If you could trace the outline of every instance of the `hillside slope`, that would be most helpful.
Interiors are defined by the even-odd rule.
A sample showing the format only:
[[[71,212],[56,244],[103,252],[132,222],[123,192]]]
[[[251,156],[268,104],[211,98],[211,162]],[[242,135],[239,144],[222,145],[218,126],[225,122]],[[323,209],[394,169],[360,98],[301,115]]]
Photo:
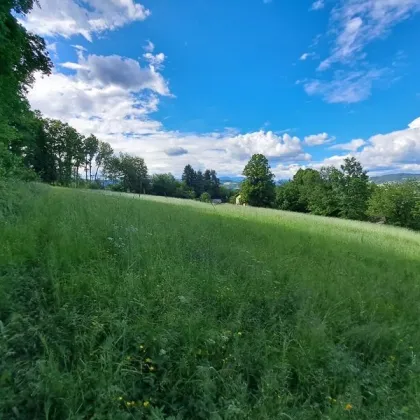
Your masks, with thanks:
[[[0,361],[2,392],[0,417],[27,419],[130,419],[134,418],[169,419],[326,419],[413,419],[420,411],[420,379],[417,361],[420,344],[420,235],[405,230],[296,214],[223,205],[215,208],[206,204],[172,200],[178,205],[126,195],[103,194],[37,186],[23,186],[0,204],[0,308],[1,330],[0,347],[4,356]]]

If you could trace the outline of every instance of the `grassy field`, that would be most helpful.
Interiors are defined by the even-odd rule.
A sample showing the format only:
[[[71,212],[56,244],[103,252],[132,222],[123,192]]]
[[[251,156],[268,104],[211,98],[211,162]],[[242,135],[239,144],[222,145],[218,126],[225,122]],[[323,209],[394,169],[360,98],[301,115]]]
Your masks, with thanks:
[[[395,228],[281,212],[225,205],[214,207],[205,204],[159,198],[150,199],[32,185],[14,187],[0,197],[0,419],[312,419],[420,419],[420,235]]]

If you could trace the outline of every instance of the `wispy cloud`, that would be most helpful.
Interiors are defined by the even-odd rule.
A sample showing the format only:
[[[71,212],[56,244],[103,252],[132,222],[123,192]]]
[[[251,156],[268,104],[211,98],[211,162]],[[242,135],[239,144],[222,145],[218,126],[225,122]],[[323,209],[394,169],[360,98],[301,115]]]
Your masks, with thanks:
[[[366,141],[362,139],[354,139],[347,143],[336,144],[328,148],[330,149],[341,150],[355,152],[360,149],[360,148],[366,144]]]
[[[306,61],[308,59],[313,58],[317,55],[316,54],[312,52],[310,53],[305,53],[301,55],[300,60],[302,61]]]
[[[306,93],[311,96],[320,95],[327,103],[356,103],[367,99],[370,97],[373,85],[375,82],[380,80],[386,73],[386,69],[377,70],[373,69],[372,70],[347,72],[343,71],[336,71],[332,80],[321,80],[317,79],[303,82]]]
[[[341,0],[332,10],[330,18],[330,35],[334,40],[330,56],[320,63],[319,70],[325,70],[335,63],[347,63],[356,59],[365,58],[364,49],[368,44],[377,39],[386,36],[393,27],[402,21],[407,19],[416,13],[420,11],[420,0]]]
[[[316,0],[312,5],[310,10],[314,11],[323,9],[325,6],[325,1],[323,0]]]

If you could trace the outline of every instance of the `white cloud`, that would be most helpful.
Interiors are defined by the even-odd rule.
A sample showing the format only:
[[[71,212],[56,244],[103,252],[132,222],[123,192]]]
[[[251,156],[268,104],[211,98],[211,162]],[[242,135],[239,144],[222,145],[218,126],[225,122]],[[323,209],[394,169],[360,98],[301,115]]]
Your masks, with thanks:
[[[419,117],[409,124],[409,128],[411,129],[420,128],[420,117]]]
[[[149,63],[152,66],[156,69],[161,69],[163,66],[163,61],[164,63],[166,57],[165,56],[163,53],[159,53],[155,55],[149,52],[143,54],[143,56]]]
[[[332,10],[330,18],[330,35],[334,37],[334,44],[330,56],[320,64],[319,69],[324,70],[328,68],[334,63],[348,63],[358,58],[364,58],[363,51],[367,44],[388,34],[391,28],[411,16],[420,11],[420,0],[340,0],[336,6]]]
[[[353,140],[350,145],[353,143],[354,149],[351,154],[331,156],[318,163],[313,163],[312,166],[316,168],[331,165],[338,167],[347,156],[355,156],[370,173],[378,174],[394,172],[412,172],[419,171],[420,167],[420,134],[419,119],[416,119],[405,129],[383,134],[378,134],[371,137],[363,144],[361,150],[362,139]],[[345,149],[350,151],[350,146]]]
[[[22,20],[25,27],[31,31],[44,36],[62,36],[66,38],[76,35],[83,35],[87,40],[92,41],[92,34],[99,33],[109,30],[114,30],[134,21],[140,21],[145,19],[150,15],[150,11],[140,4],[134,2],[134,0],[85,0],[83,3],[75,0],[39,0],[40,8],[34,7],[31,13]]]
[[[325,6],[325,1],[323,0],[316,0],[312,5],[310,10],[312,10],[314,11],[323,9]]]
[[[172,172],[179,176],[188,162],[198,169],[214,168],[221,174],[240,174],[252,153],[262,153],[274,160],[278,166],[283,162],[287,165],[291,165],[298,161],[307,161],[311,156],[304,152],[300,139],[287,134],[279,135],[269,131],[259,131],[240,135],[237,130],[229,128],[220,133],[199,134],[165,130],[160,122],[150,118],[150,114],[158,109],[160,95],[166,95],[168,91],[157,88],[150,90],[150,76],[145,79],[138,66],[121,57],[113,56],[105,57],[92,55],[84,57],[81,52],[77,63],[63,63],[67,67],[75,70],[74,74],[66,75],[56,71],[49,77],[37,76],[34,87],[29,93],[28,97],[33,108],[41,110],[46,117],[57,118],[69,123],[84,135],[95,134],[98,138],[111,144],[116,152],[123,151],[144,157],[151,172]],[[119,68],[119,72],[115,73],[115,68]]]
[[[354,139],[347,143],[343,143],[331,146],[329,149],[342,150],[348,151],[355,152],[360,149],[360,148],[366,144],[366,141],[362,139]]]
[[[317,55],[314,53],[305,53],[301,55],[300,60],[303,61],[307,60],[307,59],[315,57]]]
[[[329,143],[335,140],[335,137],[331,137],[326,132],[315,135],[306,136],[304,139],[305,143],[309,146],[317,146]]]
[[[146,45],[142,48],[147,52],[152,53],[154,51],[155,47],[155,45],[149,40],[148,40]]]
[[[304,82],[304,88],[307,94],[311,96],[316,95],[322,96],[325,101],[329,103],[356,103],[370,98],[372,88],[374,83],[382,78],[386,73],[386,69],[378,70],[373,69],[366,71],[357,71],[347,72],[339,71],[335,72],[332,81],[316,79]]]
[[[163,77],[154,66],[142,68],[136,60],[115,55],[109,56],[88,55],[86,58],[82,53],[79,53],[77,63],[71,62],[62,63],[60,66],[71,69],[76,70],[78,80],[91,83],[98,87],[117,86],[134,92],[146,89],[149,89],[161,95],[169,95],[170,93],[166,82]],[[164,58],[162,53],[162,63]]]
[[[310,160],[311,156],[303,152],[302,143],[298,137],[291,137],[289,134],[277,135],[270,131],[265,132],[261,130],[261,131],[245,134],[241,134],[226,140],[226,146],[232,155],[233,156],[239,159],[245,159],[253,154],[261,153],[267,156],[267,158],[280,158],[283,160]]]

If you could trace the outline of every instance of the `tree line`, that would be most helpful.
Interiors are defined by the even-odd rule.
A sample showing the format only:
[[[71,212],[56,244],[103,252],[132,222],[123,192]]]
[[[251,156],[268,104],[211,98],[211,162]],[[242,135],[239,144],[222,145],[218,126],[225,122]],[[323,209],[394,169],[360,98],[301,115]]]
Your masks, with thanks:
[[[242,173],[246,177],[242,184],[240,193],[242,201],[254,206],[275,208],[277,209],[346,219],[376,222],[420,230],[420,183],[416,181],[378,185],[371,182],[367,173],[362,166],[354,157],[346,158],[339,169],[332,166],[324,167],[319,170],[311,169],[299,169],[291,180],[276,187],[268,161],[263,155],[259,154],[252,156]]]

